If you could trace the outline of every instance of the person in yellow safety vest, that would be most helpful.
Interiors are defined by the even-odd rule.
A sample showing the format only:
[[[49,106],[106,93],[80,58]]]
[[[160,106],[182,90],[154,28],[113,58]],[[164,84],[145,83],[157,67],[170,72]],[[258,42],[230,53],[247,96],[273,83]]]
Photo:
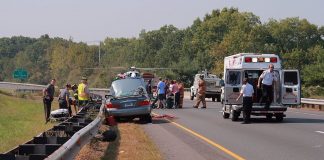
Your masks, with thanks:
[[[82,77],[81,79],[81,83],[78,86],[78,105],[79,109],[84,106],[89,102],[89,91],[88,86],[87,79],[86,77]]]

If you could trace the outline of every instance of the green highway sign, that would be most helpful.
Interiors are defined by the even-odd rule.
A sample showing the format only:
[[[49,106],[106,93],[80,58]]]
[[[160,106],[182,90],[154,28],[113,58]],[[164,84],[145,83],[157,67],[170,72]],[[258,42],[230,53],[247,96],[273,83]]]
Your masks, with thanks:
[[[16,69],[13,73],[13,78],[18,79],[27,79],[28,77],[28,72],[24,69]]]

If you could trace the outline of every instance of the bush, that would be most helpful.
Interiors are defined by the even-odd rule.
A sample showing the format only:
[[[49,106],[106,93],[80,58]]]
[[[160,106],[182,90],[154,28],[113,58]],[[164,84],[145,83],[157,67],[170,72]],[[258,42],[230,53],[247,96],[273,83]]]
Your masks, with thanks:
[[[305,98],[324,98],[324,88],[319,86],[310,86],[308,87],[302,87],[302,97]]]

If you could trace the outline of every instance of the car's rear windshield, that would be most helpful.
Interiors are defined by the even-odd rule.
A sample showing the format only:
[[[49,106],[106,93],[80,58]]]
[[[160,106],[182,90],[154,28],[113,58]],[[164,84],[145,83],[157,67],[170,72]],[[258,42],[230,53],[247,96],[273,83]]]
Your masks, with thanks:
[[[120,80],[117,80],[112,83],[111,88],[111,94],[116,97],[120,97],[135,96],[147,95],[145,84],[143,80],[141,79],[124,79]]]

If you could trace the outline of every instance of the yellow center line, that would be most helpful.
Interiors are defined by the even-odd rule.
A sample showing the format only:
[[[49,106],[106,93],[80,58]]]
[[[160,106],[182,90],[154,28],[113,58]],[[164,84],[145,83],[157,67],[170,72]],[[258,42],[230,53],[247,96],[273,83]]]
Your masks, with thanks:
[[[221,150],[234,158],[238,160],[245,160],[244,158],[231,151],[224,147],[219,144],[216,143],[202,135],[201,135],[198,133],[184,126],[172,121],[168,119],[164,119],[166,120],[178,127],[190,133],[206,142],[211,145]],[[151,114],[159,116],[157,115],[159,114],[154,113]]]

